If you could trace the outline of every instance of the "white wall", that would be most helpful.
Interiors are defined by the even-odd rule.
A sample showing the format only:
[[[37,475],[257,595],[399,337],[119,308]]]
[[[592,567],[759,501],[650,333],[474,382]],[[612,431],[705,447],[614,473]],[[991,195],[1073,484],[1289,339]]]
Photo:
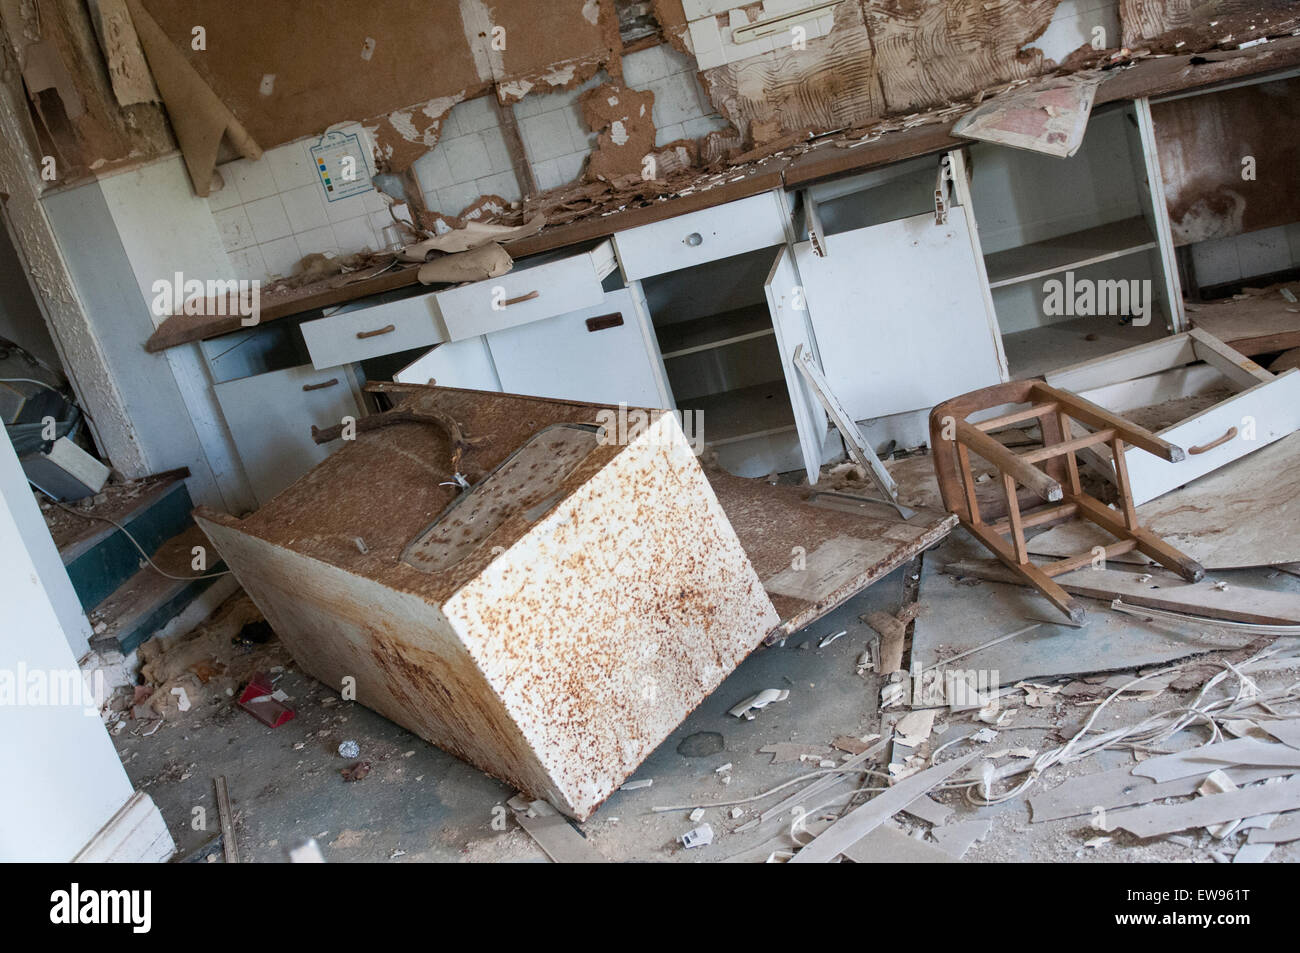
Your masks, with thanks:
[[[0,704],[0,763],[8,767],[0,789],[0,861],[70,861],[132,795],[132,787],[97,712],[77,704],[69,706]],[[29,673],[80,673],[37,565],[28,551],[23,526],[42,521],[9,441],[0,439],[0,562],[6,569],[0,576],[0,603],[4,608],[4,630],[0,642],[0,678],[15,679],[21,663]]]

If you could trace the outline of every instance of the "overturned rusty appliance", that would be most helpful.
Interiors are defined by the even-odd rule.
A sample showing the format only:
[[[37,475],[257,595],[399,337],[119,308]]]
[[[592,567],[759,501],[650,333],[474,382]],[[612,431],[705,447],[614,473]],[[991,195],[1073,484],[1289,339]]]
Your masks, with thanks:
[[[384,385],[399,392],[395,410],[357,421],[357,437],[243,521],[200,508],[198,522],[305,671],[338,690],[355,684],[355,698],[422,737],[578,819],[586,819],[781,620],[673,415],[647,411],[648,426],[619,446],[599,423],[612,408],[449,388]]]

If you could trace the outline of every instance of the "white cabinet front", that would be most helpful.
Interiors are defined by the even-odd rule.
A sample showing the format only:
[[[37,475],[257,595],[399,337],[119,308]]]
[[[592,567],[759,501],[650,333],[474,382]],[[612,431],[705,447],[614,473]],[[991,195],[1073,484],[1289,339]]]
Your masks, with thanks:
[[[826,257],[817,257],[808,241],[794,247],[824,373],[831,388],[856,421],[931,407],[947,398],[1000,382],[1001,376],[995,325],[987,308],[982,263],[977,262],[969,234],[965,208],[950,207],[946,225],[936,225],[934,212],[826,236]]]

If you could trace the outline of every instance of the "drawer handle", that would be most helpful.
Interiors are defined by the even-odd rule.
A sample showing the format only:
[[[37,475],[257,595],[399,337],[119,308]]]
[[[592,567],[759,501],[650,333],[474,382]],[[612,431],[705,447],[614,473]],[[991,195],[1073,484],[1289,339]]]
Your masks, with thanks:
[[[328,388],[336,385],[339,383],[338,378],[333,378],[327,381],[313,384],[306,384],[302,385],[302,391],[311,391]]]
[[[507,299],[501,304],[503,308],[516,304],[535,299],[540,297],[540,291],[534,290],[524,295],[513,298]]]
[[[694,247],[701,245],[703,241],[703,238],[701,234],[697,232],[693,232],[686,236],[684,243],[689,246]]]
[[[382,328],[374,330],[356,333],[357,339],[364,339],[379,336],[396,331],[395,325],[390,324]]]
[[[1226,433],[1217,439],[1206,444],[1189,448],[1188,453],[1194,455],[1204,453],[1228,442],[1237,436],[1238,430],[1237,426],[1232,426]]]
[[[617,312],[587,319],[586,325],[589,332],[595,332],[616,327],[623,326],[624,322],[622,313]]]

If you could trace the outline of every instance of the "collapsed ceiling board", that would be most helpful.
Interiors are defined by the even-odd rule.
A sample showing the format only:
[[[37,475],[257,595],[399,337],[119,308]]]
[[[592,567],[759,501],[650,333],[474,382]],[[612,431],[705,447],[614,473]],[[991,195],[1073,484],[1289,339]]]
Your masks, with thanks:
[[[1209,39],[1210,45],[1226,38],[1240,42],[1263,36],[1284,34],[1294,28],[1296,17],[1295,0],[1119,0],[1119,10],[1124,45],[1133,48],[1157,39],[1161,41],[1155,48],[1161,51],[1177,48],[1202,48],[1208,44],[1196,42]]]

